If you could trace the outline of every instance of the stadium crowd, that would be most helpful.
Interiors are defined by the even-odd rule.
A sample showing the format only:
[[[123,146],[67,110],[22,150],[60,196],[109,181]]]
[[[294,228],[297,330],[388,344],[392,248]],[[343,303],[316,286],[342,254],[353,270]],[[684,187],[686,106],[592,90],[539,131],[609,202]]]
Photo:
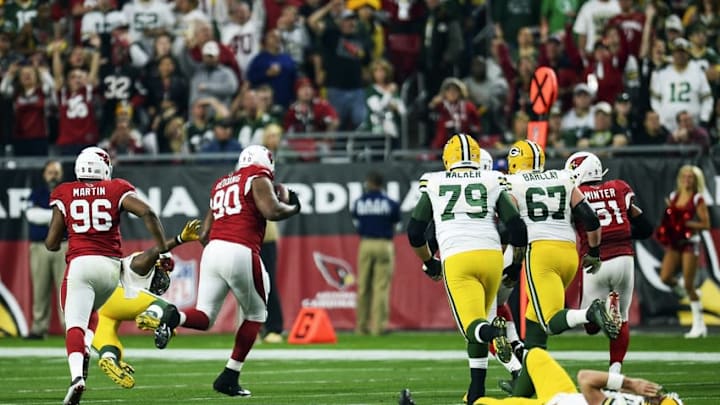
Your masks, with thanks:
[[[720,29],[720,2],[713,0],[505,0],[329,0],[252,0],[175,0],[0,0],[0,134],[7,156],[75,155],[87,145],[100,145],[113,155],[234,151],[263,142],[265,129],[271,127],[274,138],[280,132],[282,146],[299,150],[315,149],[333,141],[330,135],[313,144],[292,134],[362,130],[392,137],[395,149],[404,130],[412,147],[440,150],[450,135],[461,131],[473,135],[484,148],[500,148],[526,136],[528,122],[538,118],[532,111],[528,94],[533,71],[540,66],[549,66],[557,73],[559,96],[549,115],[549,148],[674,144],[697,144],[707,151],[720,136],[720,103],[716,103],[720,81],[720,58],[717,53]],[[417,119],[404,129],[401,117],[411,111]],[[405,83],[420,83],[415,91],[399,92]],[[418,137],[417,125],[427,128],[428,136]]]

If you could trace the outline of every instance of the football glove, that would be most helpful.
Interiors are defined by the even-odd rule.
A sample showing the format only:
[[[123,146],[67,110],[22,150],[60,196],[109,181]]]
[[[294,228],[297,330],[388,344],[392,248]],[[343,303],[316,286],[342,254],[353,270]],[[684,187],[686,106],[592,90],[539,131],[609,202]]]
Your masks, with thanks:
[[[423,270],[428,277],[435,281],[439,281],[442,277],[442,264],[437,258],[433,257],[425,262],[424,261]]]
[[[507,287],[512,287],[516,285],[518,281],[520,276],[520,271],[523,263],[512,263],[503,270],[502,276],[502,280],[503,284]]]
[[[582,257],[582,266],[584,270],[585,270],[587,274],[594,274],[598,272],[601,266],[601,260],[599,255],[592,255],[593,252],[589,252]]]
[[[288,204],[290,205],[297,206],[297,212],[300,212],[301,208],[301,204],[298,197],[297,193],[293,190],[292,189],[288,189]]]
[[[176,241],[180,244],[186,242],[199,240],[200,236],[201,228],[202,224],[199,219],[194,219],[187,222],[181,232],[176,238]]]

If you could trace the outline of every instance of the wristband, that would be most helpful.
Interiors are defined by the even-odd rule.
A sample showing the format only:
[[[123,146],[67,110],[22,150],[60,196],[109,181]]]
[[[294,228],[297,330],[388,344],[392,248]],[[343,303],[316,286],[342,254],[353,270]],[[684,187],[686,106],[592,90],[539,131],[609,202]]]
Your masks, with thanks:
[[[617,373],[608,373],[606,388],[610,390],[619,391],[622,387],[624,379],[624,375]]]
[[[600,247],[598,246],[594,246],[596,247],[590,247],[588,253],[589,256],[598,257],[600,256]]]
[[[185,242],[182,239],[180,234],[178,234],[175,238],[176,243],[179,245]]]

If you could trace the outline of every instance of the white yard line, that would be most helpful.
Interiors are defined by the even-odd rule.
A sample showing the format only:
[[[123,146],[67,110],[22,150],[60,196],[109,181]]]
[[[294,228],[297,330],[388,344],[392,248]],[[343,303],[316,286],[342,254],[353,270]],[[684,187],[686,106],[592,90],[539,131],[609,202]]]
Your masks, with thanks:
[[[464,351],[450,350],[334,350],[312,349],[263,349],[250,352],[249,358],[256,360],[417,360],[465,360],[467,355]],[[168,349],[164,350],[146,349],[127,349],[124,354],[129,358],[137,359],[186,360],[225,360],[229,355],[230,349]],[[684,362],[720,363],[720,352],[679,352],[649,351],[647,352],[628,352],[626,359],[630,361],[652,361],[661,360],[665,362],[677,361]],[[0,348],[0,358],[49,357],[61,358],[65,357],[65,348]],[[605,360],[609,357],[607,351],[552,351],[553,357],[559,360],[567,360],[588,361]]]

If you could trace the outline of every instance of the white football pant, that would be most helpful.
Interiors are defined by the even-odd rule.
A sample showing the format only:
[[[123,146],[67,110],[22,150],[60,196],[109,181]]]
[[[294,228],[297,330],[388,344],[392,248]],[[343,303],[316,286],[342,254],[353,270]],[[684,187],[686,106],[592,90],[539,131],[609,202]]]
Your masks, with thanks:
[[[95,255],[89,255],[73,258],[68,266],[67,274],[66,297],[64,305],[64,315],[66,327],[66,331],[75,326],[87,330],[90,316],[93,310],[97,310],[106,302],[118,285],[120,275],[121,263],[119,259]]]
[[[241,244],[234,243],[221,240],[211,240],[204,249],[201,258],[199,288],[196,308],[206,314],[210,320],[210,326],[212,326],[229,290],[233,293],[242,312],[243,319],[264,323],[267,316],[266,304],[270,286],[269,277],[259,256],[253,256],[251,249]]]
[[[628,314],[634,288],[634,260],[633,256],[620,256],[602,262],[601,267],[595,274],[588,274],[583,271],[583,295],[581,308],[585,308],[595,299],[599,299],[606,300],[609,292],[614,291],[618,292],[620,300],[620,312],[623,320],[628,321]]]

